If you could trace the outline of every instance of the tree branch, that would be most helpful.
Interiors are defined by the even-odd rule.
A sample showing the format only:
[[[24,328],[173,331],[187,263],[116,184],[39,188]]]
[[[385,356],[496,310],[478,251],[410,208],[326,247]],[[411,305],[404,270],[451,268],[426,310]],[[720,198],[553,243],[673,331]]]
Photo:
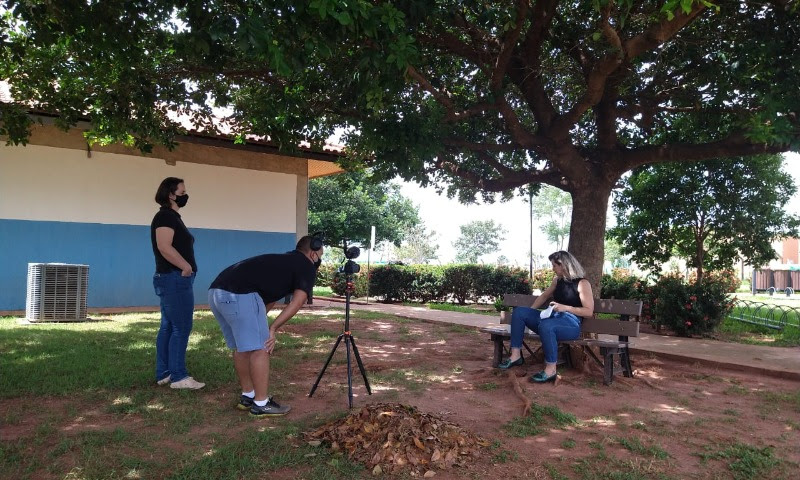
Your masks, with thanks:
[[[490,192],[499,192],[521,187],[531,183],[544,183],[564,189],[561,181],[562,177],[559,173],[549,169],[537,171],[528,171],[516,172],[511,176],[507,176],[497,179],[487,179],[472,171],[464,169],[454,160],[449,160],[450,156],[443,152],[434,162],[435,167],[440,170],[444,170],[449,174],[466,181],[468,183],[482,190]]]
[[[703,144],[677,144],[643,147],[633,150],[624,151],[621,156],[625,171],[647,164],[674,162],[692,162],[721,157],[744,156],[759,154],[778,153],[789,151],[789,145],[772,145],[752,143],[742,133],[736,133],[720,141]]]
[[[521,91],[537,122],[541,127],[548,128],[557,114],[546,92],[541,77],[541,51],[543,43],[556,11],[557,0],[540,0],[535,3],[534,8],[530,15],[531,24],[519,49],[509,62],[508,75]]]
[[[692,2],[692,10],[687,14],[680,9],[671,20],[665,20],[660,23],[652,25],[640,34],[625,41],[622,46],[625,53],[625,57],[630,60],[645,52],[654,50],[672,37],[685,26],[692,21],[707,8],[703,2]]]
[[[516,13],[517,18],[514,27],[506,36],[501,45],[500,51],[497,57],[493,71],[489,87],[492,92],[496,92],[501,88],[502,81],[506,74],[507,69],[515,47],[521,33],[522,27],[527,19],[528,7],[528,0],[517,0]]]

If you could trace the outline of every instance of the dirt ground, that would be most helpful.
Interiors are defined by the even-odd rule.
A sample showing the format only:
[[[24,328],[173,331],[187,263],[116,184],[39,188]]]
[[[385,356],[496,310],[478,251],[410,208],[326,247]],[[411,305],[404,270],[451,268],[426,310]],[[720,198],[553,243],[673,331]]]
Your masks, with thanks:
[[[487,335],[461,327],[381,318],[359,319],[355,312],[353,333],[373,390],[369,396],[354,361],[353,382],[353,411],[369,403],[390,402],[413,406],[421,412],[442,418],[486,439],[485,457],[464,467],[434,472],[437,479],[486,478],[759,478],[762,474],[774,478],[800,478],[800,385],[795,381],[677,362],[654,357],[632,356],[635,378],[616,378],[612,386],[603,386],[600,370],[562,369],[558,384],[534,385],[526,379],[541,368],[529,361],[509,374],[490,367],[492,348]],[[291,378],[276,379],[274,393],[279,401],[293,406],[289,418],[322,418],[332,412],[348,410],[344,344],[310,399],[307,394],[322,365],[302,362],[291,366]],[[513,436],[526,400],[574,416],[574,423],[560,428],[548,417],[541,424],[543,432],[528,436]],[[117,418],[94,406],[78,412],[79,422],[53,426],[58,429],[113,428]],[[312,327],[287,325],[284,335],[306,335],[342,323],[323,310],[316,310],[319,320]],[[39,428],[35,412],[23,422],[1,430],[0,441],[15,440]],[[218,403],[221,416],[242,414],[229,408],[231,388],[226,387],[227,398],[211,388],[200,391],[210,404]],[[48,399],[33,412],[64,408],[70,399]],[[225,431],[224,422],[208,422],[204,432],[225,436],[236,432]],[[750,471],[747,460],[756,456],[776,468]],[[295,472],[280,471],[269,478],[296,478]],[[13,407],[9,401],[2,400],[0,412]],[[60,478],[43,472],[33,478]],[[124,426],[136,429],[135,417]],[[521,392],[515,392],[514,381],[518,382]]]

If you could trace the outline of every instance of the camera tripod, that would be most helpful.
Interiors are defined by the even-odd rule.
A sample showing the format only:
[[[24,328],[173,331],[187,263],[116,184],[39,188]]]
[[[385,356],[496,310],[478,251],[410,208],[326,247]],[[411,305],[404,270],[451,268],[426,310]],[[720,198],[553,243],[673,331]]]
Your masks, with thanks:
[[[351,296],[354,291],[354,286],[352,280],[352,275],[348,274],[346,278],[345,300],[345,321],[344,332],[339,335],[325,363],[311,389],[308,396],[312,397],[336,350],[343,338],[344,339],[346,348],[347,364],[348,397],[349,403],[349,408],[352,408],[353,397],[352,382],[351,345],[358,366],[366,387],[367,393],[371,396],[371,390],[362,361],[356,346],[355,340],[350,331],[350,300]]]

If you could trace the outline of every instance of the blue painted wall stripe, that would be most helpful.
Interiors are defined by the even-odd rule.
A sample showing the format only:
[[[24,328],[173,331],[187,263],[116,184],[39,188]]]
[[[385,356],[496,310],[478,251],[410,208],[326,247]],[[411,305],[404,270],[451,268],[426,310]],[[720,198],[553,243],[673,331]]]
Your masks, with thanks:
[[[24,310],[27,286],[27,264],[57,262],[89,265],[88,307],[158,306],[158,298],[153,291],[152,280],[154,261],[150,241],[149,226],[117,225],[104,224],[0,219],[0,310]],[[189,227],[195,238],[195,253],[199,271],[195,283],[195,300],[197,304],[205,304],[207,287],[220,271],[231,264],[254,255],[293,250],[295,243],[295,233],[238,231],[194,228]]]

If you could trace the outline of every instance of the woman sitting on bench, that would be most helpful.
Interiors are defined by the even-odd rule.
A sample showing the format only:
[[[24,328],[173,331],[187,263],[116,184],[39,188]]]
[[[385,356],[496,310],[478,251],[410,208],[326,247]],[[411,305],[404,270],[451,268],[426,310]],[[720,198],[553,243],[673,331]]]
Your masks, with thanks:
[[[593,316],[594,299],[590,282],[584,278],[584,269],[573,255],[565,251],[557,251],[549,256],[555,276],[550,286],[536,299],[531,307],[514,307],[512,315],[510,335],[511,356],[497,366],[502,370],[525,364],[521,353],[524,331],[526,326],[540,336],[545,362],[544,370],[533,375],[530,380],[537,383],[556,381],[557,377],[556,363],[558,342],[579,339],[582,318]],[[545,311],[536,310],[545,304],[552,296],[553,300]]]

